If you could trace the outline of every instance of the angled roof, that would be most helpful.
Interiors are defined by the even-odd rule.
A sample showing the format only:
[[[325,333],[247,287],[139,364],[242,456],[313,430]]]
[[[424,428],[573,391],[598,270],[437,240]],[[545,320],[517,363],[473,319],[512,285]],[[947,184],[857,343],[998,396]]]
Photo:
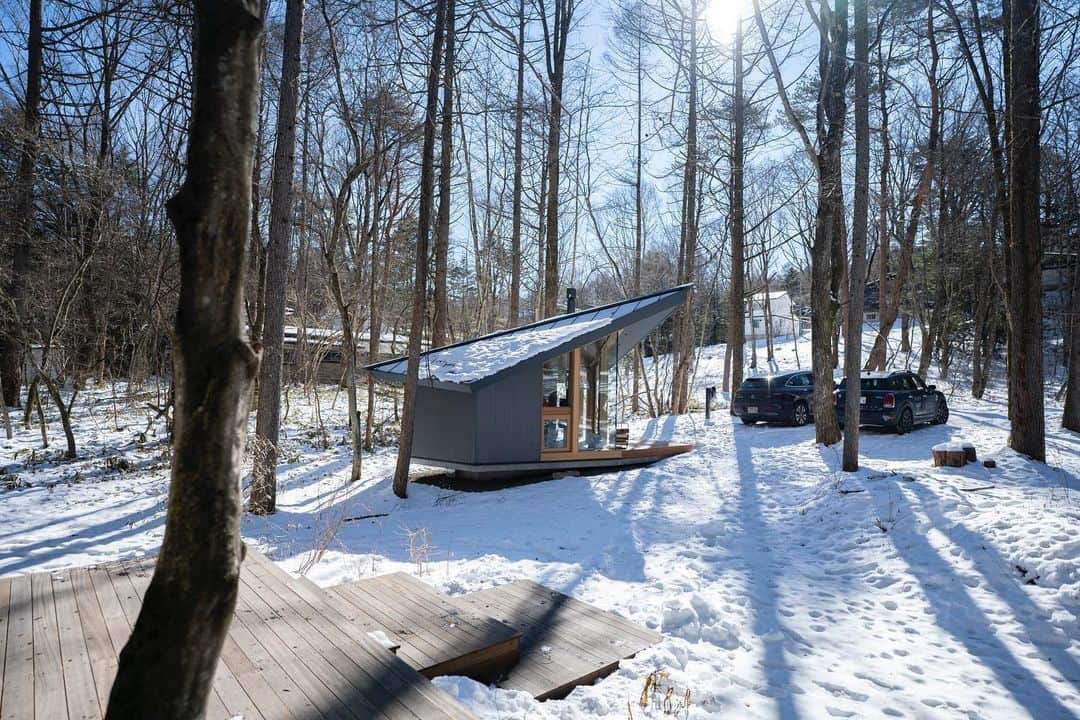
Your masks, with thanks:
[[[555,317],[435,349],[421,354],[419,376],[421,383],[447,389],[470,391],[488,384],[514,368],[526,363],[542,364],[546,360],[603,337],[618,330],[626,330],[627,342],[619,341],[619,354],[626,352],[671,314],[683,302],[693,285],[687,284],[659,292]],[[368,365],[367,370],[380,380],[403,383],[408,359],[403,357]]]

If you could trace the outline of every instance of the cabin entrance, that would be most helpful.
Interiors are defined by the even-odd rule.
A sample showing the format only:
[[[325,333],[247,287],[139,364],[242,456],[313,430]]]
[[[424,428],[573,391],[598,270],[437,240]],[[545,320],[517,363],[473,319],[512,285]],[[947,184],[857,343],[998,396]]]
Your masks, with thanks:
[[[542,423],[541,460],[563,460],[576,457],[597,458],[620,452],[615,447],[615,431],[618,416],[617,397],[618,381],[617,332],[547,361],[542,368]]]

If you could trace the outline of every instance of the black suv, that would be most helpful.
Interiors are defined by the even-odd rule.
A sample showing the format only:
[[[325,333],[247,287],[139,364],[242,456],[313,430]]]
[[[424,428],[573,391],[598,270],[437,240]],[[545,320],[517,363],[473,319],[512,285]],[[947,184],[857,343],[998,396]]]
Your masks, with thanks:
[[[918,423],[944,424],[948,420],[949,410],[945,396],[932,385],[927,386],[917,374],[907,371],[897,371],[889,373],[866,373],[861,376],[861,396],[860,425],[892,428],[899,434],[907,433]],[[843,378],[834,394],[836,408],[839,420],[843,424],[847,378]]]
[[[811,371],[799,371],[790,373],[747,378],[734,394],[732,408],[734,414],[739,416],[743,423],[750,424],[758,421],[785,422],[801,427],[812,420],[812,404],[813,386]]]

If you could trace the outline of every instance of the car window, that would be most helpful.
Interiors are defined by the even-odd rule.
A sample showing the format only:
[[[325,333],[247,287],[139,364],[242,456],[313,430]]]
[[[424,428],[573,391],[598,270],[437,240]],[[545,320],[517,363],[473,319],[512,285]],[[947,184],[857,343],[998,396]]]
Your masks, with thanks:
[[[807,383],[805,377],[802,375],[794,375],[789,378],[784,385],[791,387],[805,387]]]
[[[915,389],[920,390],[925,390],[926,388],[925,384],[920,377],[913,375],[909,376],[910,380],[914,385]]]
[[[917,389],[913,380],[912,376],[908,375],[900,377],[900,385],[901,389],[911,391]]]
[[[762,377],[750,378],[745,380],[740,388],[743,390],[759,390],[767,388],[767,379]]]
[[[803,379],[803,385],[806,387],[813,387],[813,379],[811,374],[807,373],[802,375]]]

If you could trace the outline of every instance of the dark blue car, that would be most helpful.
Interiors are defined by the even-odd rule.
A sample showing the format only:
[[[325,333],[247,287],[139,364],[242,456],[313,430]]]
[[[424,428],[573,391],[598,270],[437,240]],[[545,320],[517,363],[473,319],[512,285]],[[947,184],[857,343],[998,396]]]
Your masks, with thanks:
[[[945,396],[932,385],[927,386],[917,374],[907,371],[897,371],[889,373],[866,373],[861,376],[861,396],[860,425],[890,428],[901,434],[909,432],[917,423],[944,424],[948,420],[949,410]],[[834,394],[836,409],[842,426],[847,392],[847,378],[843,378]]]
[[[789,423],[798,426],[803,426],[812,420],[812,404],[813,386],[811,371],[799,371],[789,373],[747,378],[734,394],[732,406],[734,414],[740,417],[742,423],[751,424],[760,421]]]

